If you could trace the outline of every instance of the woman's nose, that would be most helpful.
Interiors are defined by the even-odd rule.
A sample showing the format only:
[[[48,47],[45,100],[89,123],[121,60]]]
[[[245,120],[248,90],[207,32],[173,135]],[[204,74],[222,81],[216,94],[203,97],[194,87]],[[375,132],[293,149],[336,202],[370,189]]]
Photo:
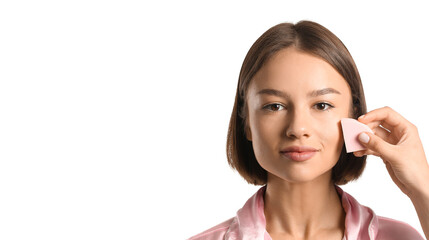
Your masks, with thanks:
[[[309,131],[308,120],[309,120],[305,113],[299,112],[301,113],[295,112],[292,114],[290,114],[288,119],[287,120],[288,123],[286,133],[287,137],[292,138],[296,138],[298,139],[304,137],[308,137],[310,136]]]

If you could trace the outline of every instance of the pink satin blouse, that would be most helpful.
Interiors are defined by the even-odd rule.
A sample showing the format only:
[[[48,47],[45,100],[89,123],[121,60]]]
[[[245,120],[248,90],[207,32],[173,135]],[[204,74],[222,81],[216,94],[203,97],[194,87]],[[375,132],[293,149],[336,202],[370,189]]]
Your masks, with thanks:
[[[383,217],[378,216],[369,208],[360,204],[350,195],[337,186],[337,191],[341,197],[343,207],[346,213],[345,224],[345,234],[342,240],[425,240],[416,230],[406,223]],[[266,224],[264,213],[264,205],[263,198],[266,187],[264,186],[259,189],[245,204],[237,213],[236,216],[195,236],[190,238],[189,240],[255,240],[272,240],[265,228]]]

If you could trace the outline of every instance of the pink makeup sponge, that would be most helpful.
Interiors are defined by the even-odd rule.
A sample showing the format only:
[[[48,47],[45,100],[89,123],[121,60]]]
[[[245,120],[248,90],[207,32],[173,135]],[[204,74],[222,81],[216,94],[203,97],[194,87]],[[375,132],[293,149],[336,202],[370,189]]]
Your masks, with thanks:
[[[366,148],[359,142],[358,137],[360,133],[365,132],[369,132],[373,133],[373,131],[366,125],[354,119],[350,118],[342,118],[341,122],[346,149],[346,153],[355,152],[361,150],[365,150]]]

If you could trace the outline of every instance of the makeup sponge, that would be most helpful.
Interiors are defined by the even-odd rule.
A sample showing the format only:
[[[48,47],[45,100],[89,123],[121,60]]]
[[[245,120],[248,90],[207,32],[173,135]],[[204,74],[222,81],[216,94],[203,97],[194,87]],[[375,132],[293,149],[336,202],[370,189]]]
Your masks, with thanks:
[[[343,118],[342,120],[341,118],[341,122],[343,133],[343,135],[347,153],[354,152],[367,149],[359,142],[358,138],[359,134],[363,132],[369,132],[373,133],[373,131],[366,125],[354,119],[350,118]]]

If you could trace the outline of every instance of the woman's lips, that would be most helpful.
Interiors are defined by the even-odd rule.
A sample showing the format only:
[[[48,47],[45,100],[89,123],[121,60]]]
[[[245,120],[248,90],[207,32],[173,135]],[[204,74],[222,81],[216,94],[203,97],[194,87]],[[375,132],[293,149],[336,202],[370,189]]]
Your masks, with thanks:
[[[317,152],[318,151],[304,151],[300,152],[296,151],[289,151],[287,152],[281,152],[282,155],[291,160],[296,161],[304,161],[308,160],[314,156]]]

